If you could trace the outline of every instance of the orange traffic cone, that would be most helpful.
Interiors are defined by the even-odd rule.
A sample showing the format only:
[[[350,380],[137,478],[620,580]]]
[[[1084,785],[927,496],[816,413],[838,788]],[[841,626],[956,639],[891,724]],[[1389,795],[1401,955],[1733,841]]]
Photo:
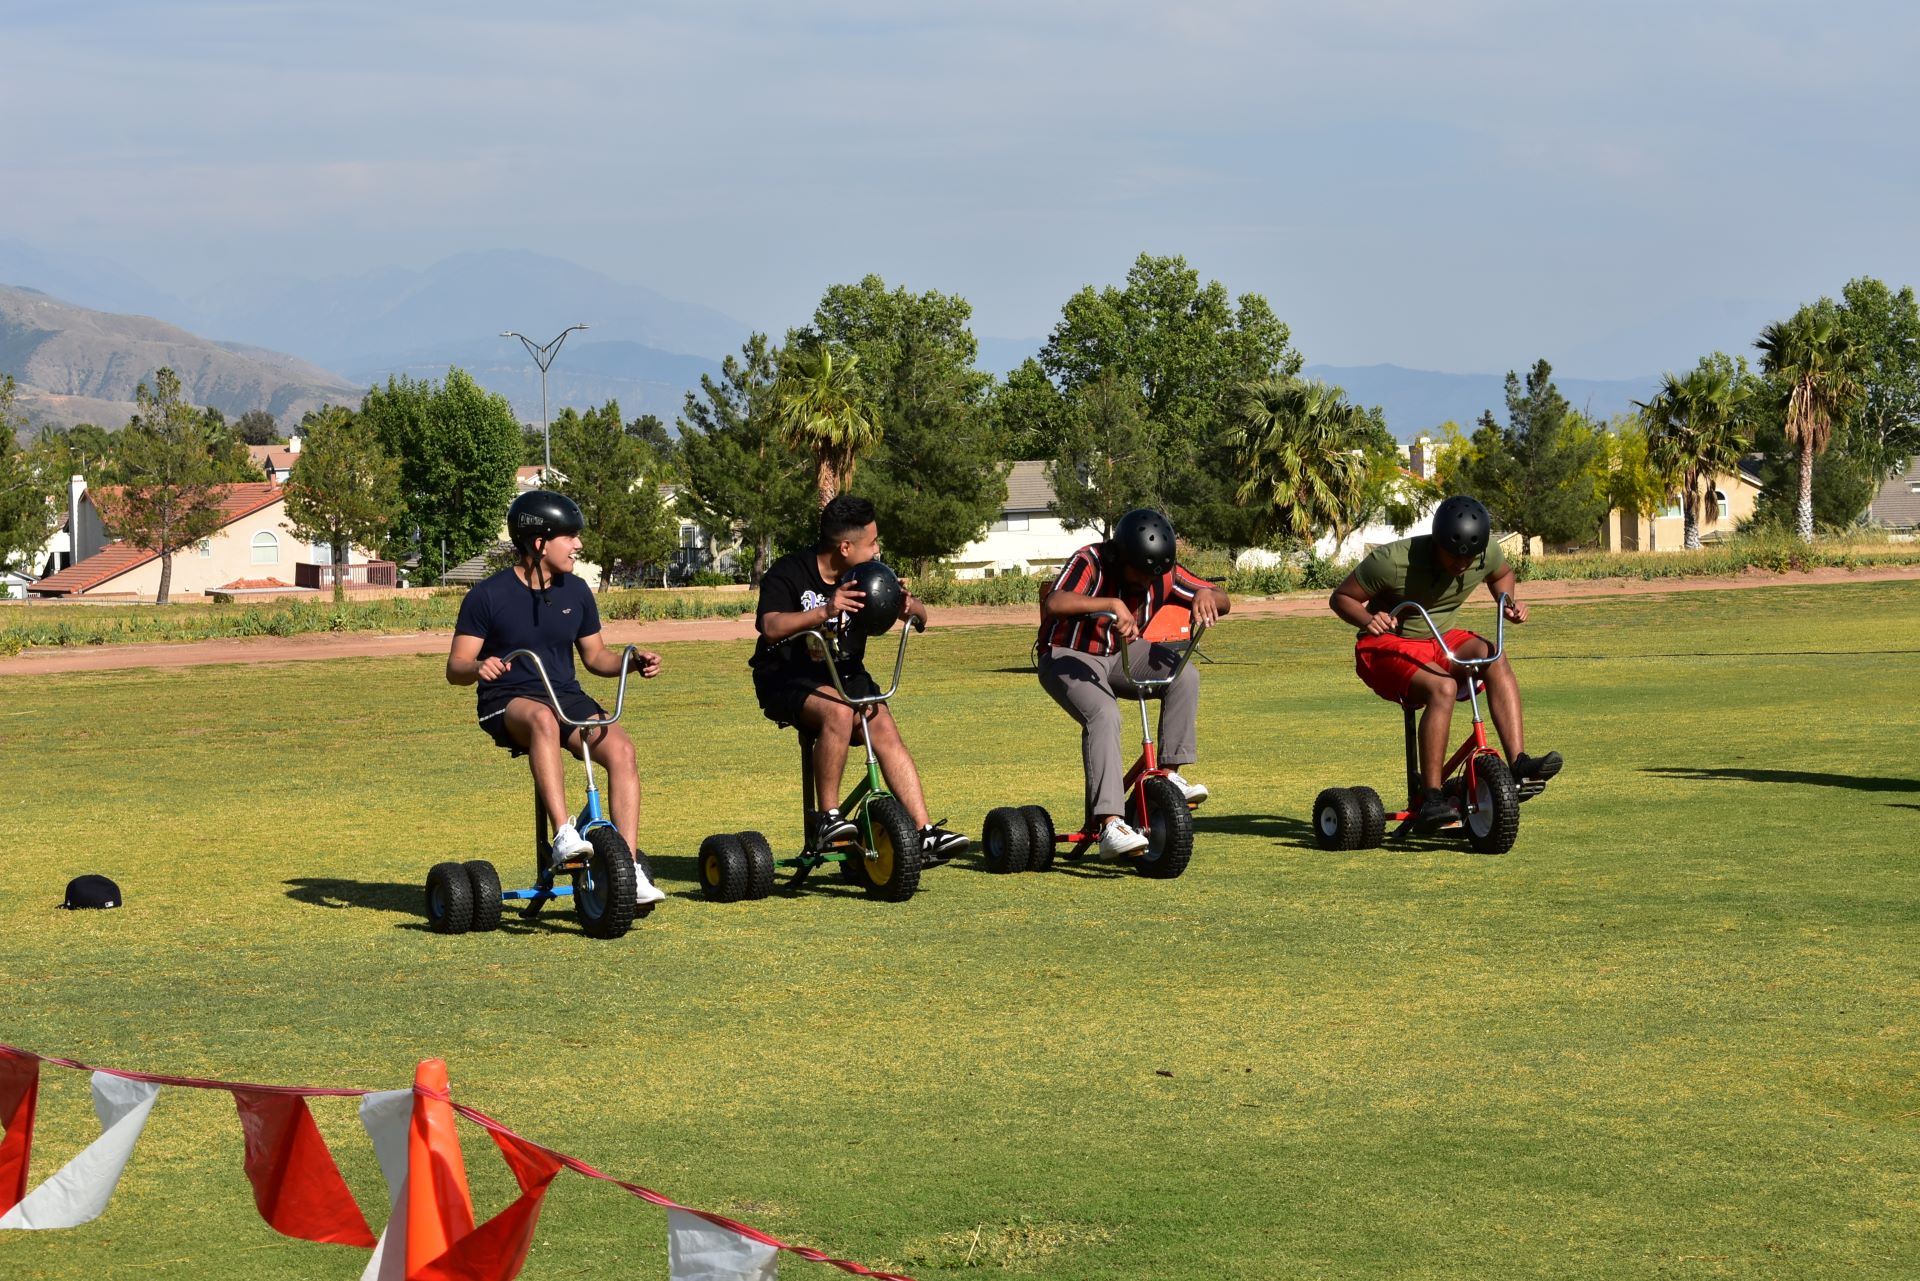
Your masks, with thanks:
[[[408,1175],[406,1205],[406,1275],[410,1277],[447,1253],[451,1247],[475,1230],[472,1204],[456,1129],[456,1115],[447,1099],[431,1097],[418,1091],[431,1090],[445,1097],[450,1090],[447,1068],[443,1060],[433,1059],[418,1063],[408,1140]]]

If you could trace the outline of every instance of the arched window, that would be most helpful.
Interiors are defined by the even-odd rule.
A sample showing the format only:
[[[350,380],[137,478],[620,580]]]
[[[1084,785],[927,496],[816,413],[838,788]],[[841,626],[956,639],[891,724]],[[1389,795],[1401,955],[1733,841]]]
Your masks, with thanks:
[[[263,530],[254,535],[251,545],[251,563],[256,564],[277,564],[279,560],[279,540],[272,531]]]
[[[1729,502],[1727,494],[1723,491],[1715,489],[1711,495],[1716,506],[1716,519],[1722,523],[1729,519]]]

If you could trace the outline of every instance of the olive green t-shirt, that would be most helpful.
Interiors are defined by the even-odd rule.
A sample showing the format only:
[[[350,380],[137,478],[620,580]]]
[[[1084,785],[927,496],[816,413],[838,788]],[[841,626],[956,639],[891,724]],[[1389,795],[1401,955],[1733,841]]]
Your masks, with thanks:
[[[1507,563],[1499,544],[1491,541],[1483,554],[1459,577],[1449,576],[1436,560],[1431,535],[1421,535],[1380,546],[1367,555],[1354,570],[1355,581],[1369,593],[1369,612],[1385,612],[1408,600],[1424,606],[1442,633],[1451,629],[1453,615],[1478,587],[1505,568]],[[1400,636],[1427,640],[1433,634],[1418,613],[1410,613],[1401,619]]]

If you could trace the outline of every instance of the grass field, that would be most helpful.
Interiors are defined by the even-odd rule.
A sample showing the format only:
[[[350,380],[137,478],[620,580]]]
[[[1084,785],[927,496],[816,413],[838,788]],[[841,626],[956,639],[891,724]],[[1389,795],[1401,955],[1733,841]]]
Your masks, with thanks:
[[[1560,749],[1570,762],[1503,858],[1475,857],[1450,840],[1351,855],[1315,851],[1304,820],[1319,787],[1368,781],[1389,794],[1398,769],[1398,716],[1353,679],[1345,632],[1331,620],[1231,621],[1209,642],[1198,775],[1214,786],[1186,877],[1158,883],[1100,866],[998,879],[968,861],[932,872],[908,905],[869,903],[829,882],[799,897],[718,907],[696,897],[691,856],[703,834],[758,826],[786,848],[797,838],[795,748],[753,709],[740,645],[669,648],[666,675],[628,700],[635,737],[657,744],[643,835],[674,898],[623,942],[588,941],[568,919],[453,939],[423,931],[418,886],[433,861],[487,855],[516,874],[530,861],[525,770],[486,743],[434,659],[354,660],[0,680],[0,745],[8,764],[0,937],[0,1040],[120,1067],[263,1081],[397,1088],[429,1054],[448,1059],[457,1097],[605,1170],[808,1244],[931,1279],[1000,1272],[1062,1278],[1909,1278],[1920,1274],[1920,709],[1920,587],[1787,588],[1544,607],[1513,638],[1536,748]],[[278,1239],[253,1212],[231,1106],[222,1095],[166,1091],[108,1214],[74,1231],[0,1236],[6,1277],[356,1278],[363,1253]],[[1078,812],[1077,734],[1025,670],[1025,629],[936,630],[912,652],[898,710],[939,814],[974,833],[992,805],[1041,802],[1064,820]],[[662,1216],[615,1191],[563,1174],[543,1218],[526,1277],[665,1276]],[[51,1172],[94,1133],[82,1075],[49,1069],[42,1090],[35,1177]],[[350,1102],[318,1100],[313,1109],[377,1228],[384,1193]],[[107,914],[51,911],[67,877],[86,870],[115,876],[130,906]],[[483,1215],[510,1195],[492,1145],[469,1129],[466,1149]],[[788,1259],[788,1277],[838,1274]]]

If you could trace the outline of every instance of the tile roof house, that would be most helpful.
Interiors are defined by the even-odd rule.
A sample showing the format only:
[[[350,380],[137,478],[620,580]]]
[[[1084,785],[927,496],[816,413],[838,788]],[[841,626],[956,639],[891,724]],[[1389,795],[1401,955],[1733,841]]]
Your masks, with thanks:
[[[294,436],[284,444],[250,445],[246,447],[250,458],[254,465],[261,468],[269,482],[280,484],[285,482],[299,456],[302,442],[300,437]]]
[[[1910,460],[1903,474],[1890,478],[1883,483],[1869,507],[1868,516],[1870,521],[1898,531],[1912,531],[1920,528],[1920,456]]]
[[[1077,549],[1099,538],[1094,529],[1067,530],[1050,508],[1056,495],[1045,473],[1045,461],[1020,461],[1012,463],[1006,475],[1007,495],[1000,514],[981,538],[961,549],[950,561],[958,579],[977,579],[1011,573],[1049,573],[1057,570]]]

